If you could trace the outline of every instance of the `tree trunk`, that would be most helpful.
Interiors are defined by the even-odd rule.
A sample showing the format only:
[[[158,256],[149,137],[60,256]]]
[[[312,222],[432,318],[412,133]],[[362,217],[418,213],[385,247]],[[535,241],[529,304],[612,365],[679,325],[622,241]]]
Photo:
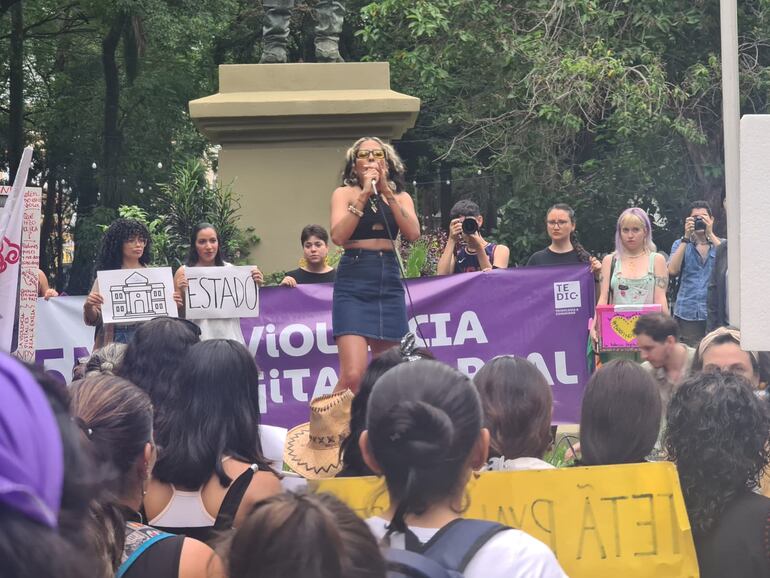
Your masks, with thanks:
[[[24,146],[24,78],[23,63],[24,53],[23,4],[19,2],[10,7],[11,17],[11,34],[9,52],[9,144],[10,178],[12,183],[19,166]]]
[[[116,17],[102,43],[102,61],[105,85],[104,124],[101,184],[102,203],[106,206],[116,208],[120,201],[118,173],[122,143],[122,136],[119,125],[120,82],[119,71],[116,59],[116,53],[123,30],[128,21],[127,16],[121,12]]]
[[[49,267],[49,245],[54,228],[54,218],[56,206],[57,193],[56,191],[57,169],[50,155],[47,158],[48,163],[46,180],[47,186],[40,237],[40,251],[39,266],[48,276],[50,274]]]
[[[20,4],[22,0],[0,0],[0,18],[2,18],[7,11],[16,4]]]

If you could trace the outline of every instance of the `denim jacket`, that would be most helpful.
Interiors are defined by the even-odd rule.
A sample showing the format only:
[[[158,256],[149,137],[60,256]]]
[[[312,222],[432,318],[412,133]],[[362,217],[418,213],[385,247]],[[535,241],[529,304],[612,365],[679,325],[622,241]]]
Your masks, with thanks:
[[[676,299],[674,315],[684,320],[693,321],[705,321],[707,317],[707,300],[708,284],[714,265],[716,249],[712,244],[705,260],[701,260],[701,257],[693,243],[689,243],[686,248],[680,272],[680,284]],[[681,240],[676,240],[672,246],[670,255],[673,255],[681,243]]]

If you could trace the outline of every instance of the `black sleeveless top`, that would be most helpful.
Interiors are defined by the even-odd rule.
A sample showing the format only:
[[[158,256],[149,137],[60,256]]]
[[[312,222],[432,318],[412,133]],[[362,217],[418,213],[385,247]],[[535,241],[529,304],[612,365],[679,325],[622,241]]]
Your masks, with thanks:
[[[178,578],[181,552],[185,539],[185,535],[165,536],[158,536],[158,530],[139,523],[129,521],[126,525],[126,541],[124,549],[122,564],[117,573],[118,578]],[[127,565],[125,559],[129,559]]]
[[[365,204],[363,211],[363,216],[359,218],[359,221],[349,240],[380,239],[395,239],[399,232],[399,229],[392,211],[389,205],[384,202],[379,196],[372,196]],[[387,219],[388,227],[393,235],[388,237],[388,230],[383,221]],[[372,198],[377,211],[374,211],[373,207]]]
[[[693,534],[701,578],[724,578],[728,577],[753,578],[767,578],[770,574],[770,498],[747,491],[733,499],[724,511],[716,525],[705,535]]]

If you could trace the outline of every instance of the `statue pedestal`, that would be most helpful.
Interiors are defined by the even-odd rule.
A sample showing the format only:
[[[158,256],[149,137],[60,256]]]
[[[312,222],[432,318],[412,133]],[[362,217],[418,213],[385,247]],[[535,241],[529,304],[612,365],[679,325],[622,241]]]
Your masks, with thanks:
[[[334,189],[340,185],[346,149],[358,138],[369,135],[388,140],[400,138],[415,122],[420,104],[419,99],[391,91],[388,63],[222,65],[219,69],[220,93],[190,102],[190,114],[199,129],[213,142],[221,145],[219,156],[219,181],[224,184],[231,183],[241,202],[241,221],[244,226],[253,226],[261,241],[252,251],[249,260],[267,273],[295,268],[301,255],[300,232],[306,224],[319,224],[329,229],[330,197]]]

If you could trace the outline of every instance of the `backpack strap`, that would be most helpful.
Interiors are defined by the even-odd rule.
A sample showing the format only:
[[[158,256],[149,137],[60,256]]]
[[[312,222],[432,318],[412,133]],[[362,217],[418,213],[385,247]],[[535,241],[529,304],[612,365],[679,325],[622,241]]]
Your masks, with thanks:
[[[613,253],[611,261],[611,265],[609,275],[608,301],[611,304],[613,300],[613,290],[612,281],[615,269],[617,256]]]
[[[121,578],[144,552],[153,545],[158,542],[165,539],[174,537],[174,535],[156,530],[156,529],[134,523],[127,523],[127,546],[131,551],[130,555],[121,563],[116,572],[116,578]]]
[[[231,483],[221,505],[213,527],[214,530],[230,530],[233,526],[233,522],[243,498],[258,468],[258,464],[251,464],[249,468]]]
[[[423,555],[416,552],[394,548],[384,548],[382,552],[387,562],[387,578],[450,578],[455,573],[448,570],[435,561]]]
[[[422,548],[423,555],[437,562],[445,568],[462,573],[475,555],[491,538],[502,531],[510,529],[508,526],[495,522],[471,519],[457,519],[444,526]]]

